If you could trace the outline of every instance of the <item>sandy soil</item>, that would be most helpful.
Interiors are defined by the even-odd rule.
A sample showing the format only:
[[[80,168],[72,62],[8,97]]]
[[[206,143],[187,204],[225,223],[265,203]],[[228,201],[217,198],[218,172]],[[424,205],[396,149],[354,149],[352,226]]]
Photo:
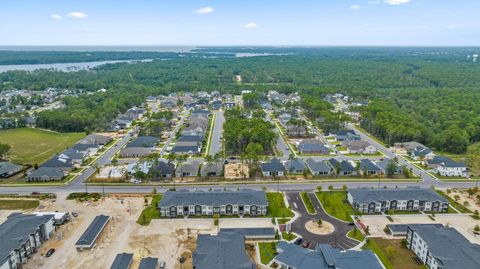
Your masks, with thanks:
[[[480,244],[480,236],[473,234],[473,230],[476,224],[480,225],[480,221],[472,219],[470,216],[458,214],[436,214],[435,221],[431,220],[427,215],[421,214],[407,214],[403,215],[392,215],[394,222],[390,222],[386,217],[379,215],[362,216],[360,219],[365,225],[370,227],[370,235],[376,237],[391,237],[383,231],[387,224],[405,224],[440,223],[446,226],[453,227],[463,235],[470,241],[474,243]]]
[[[478,198],[477,200],[477,195],[480,195],[480,191],[476,193],[471,196],[469,196],[467,190],[461,190],[453,189],[451,193],[447,195],[453,199],[455,199],[456,194],[457,195],[461,198],[457,202],[463,205],[464,205],[465,202],[468,202],[467,208],[471,210],[473,212],[477,209],[480,213],[480,201]],[[446,190],[444,193],[447,194]]]
[[[323,235],[325,235],[333,233],[335,229],[333,225],[331,223],[324,221],[322,221],[322,225],[320,227],[316,221],[310,220],[305,224],[305,228],[310,232],[314,234]]]

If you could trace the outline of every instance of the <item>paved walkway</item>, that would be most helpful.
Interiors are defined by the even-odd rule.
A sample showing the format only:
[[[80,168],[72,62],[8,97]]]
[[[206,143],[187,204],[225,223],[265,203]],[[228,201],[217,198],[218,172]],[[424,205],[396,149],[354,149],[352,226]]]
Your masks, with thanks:
[[[330,216],[324,211],[314,193],[308,193],[316,211],[316,214],[310,215],[307,211],[298,192],[287,192],[287,198],[292,208],[299,213],[300,217],[293,222],[291,226],[291,231],[300,235],[304,240],[318,244],[328,244],[340,249],[349,249],[354,247],[360,243],[345,236],[347,233],[355,227]],[[304,227],[306,223],[311,220],[318,221],[319,218],[330,223],[335,227],[335,231],[333,233],[326,235],[319,235],[311,233]]]

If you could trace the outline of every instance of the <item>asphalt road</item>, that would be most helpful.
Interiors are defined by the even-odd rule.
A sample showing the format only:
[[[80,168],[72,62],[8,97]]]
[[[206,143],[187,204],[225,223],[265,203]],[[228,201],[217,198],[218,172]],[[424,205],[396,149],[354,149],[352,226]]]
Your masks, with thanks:
[[[314,193],[308,193],[316,211],[316,214],[312,215],[308,213],[302,200],[298,192],[287,192],[287,199],[294,210],[300,214],[300,217],[293,222],[290,229],[301,236],[304,240],[318,244],[328,244],[334,247],[342,249],[349,249],[357,245],[359,242],[351,239],[346,236],[347,233],[355,227],[330,216],[324,211]],[[311,233],[305,228],[305,224],[309,221],[314,220],[316,223],[319,219],[331,223],[335,229],[331,234],[325,235],[319,235]]]
[[[209,155],[213,156],[217,153],[221,152],[222,148],[222,142],[221,138],[223,133],[223,126],[225,121],[224,112],[222,111],[216,111],[215,114],[215,121],[214,123],[212,137]]]
[[[175,136],[179,129],[183,126],[186,116],[186,114],[182,114],[181,118],[179,122],[176,126],[174,130],[170,132],[170,136],[169,137],[160,151],[160,156],[162,156],[164,155],[167,148],[175,137]]]

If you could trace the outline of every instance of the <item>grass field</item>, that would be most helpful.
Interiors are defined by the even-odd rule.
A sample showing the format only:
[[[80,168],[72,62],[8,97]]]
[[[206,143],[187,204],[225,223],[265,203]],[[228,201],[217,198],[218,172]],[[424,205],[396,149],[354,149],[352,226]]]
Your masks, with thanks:
[[[264,264],[268,264],[276,255],[277,254],[276,249],[277,243],[275,242],[262,242],[258,244],[260,254],[261,262]]]
[[[4,199],[0,200],[0,210],[22,210],[33,209],[39,206],[39,201],[37,200],[31,200],[7,199],[3,200]]]
[[[64,150],[85,136],[85,133],[61,133],[31,128],[18,128],[20,129],[15,129],[0,131],[0,141],[11,146],[9,157],[13,162],[21,164],[40,164],[55,154]]]
[[[313,214],[317,213],[312,202],[309,197],[307,192],[301,192],[300,194],[303,201],[308,212],[308,213]]]
[[[316,194],[323,207],[327,213],[339,219],[346,221],[352,221],[350,216],[355,213],[353,209],[349,203],[345,201],[346,199],[346,191],[324,191],[322,192],[316,192]]]
[[[413,262],[412,258],[416,256],[414,253],[402,245],[402,239],[392,239],[370,238],[367,244],[362,248],[369,249],[377,255],[384,265],[386,269],[419,269],[426,268],[422,265],[419,265]]]
[[[269,203],[268,210],[268,216],[273,217],[277,217],[281,218],[292,217],[294,216],[293,212],[289,209],[287,208],[283,198],[283,194],[281,193],[276,193],[272,192],[266,194]]]
[[[140,215],[137,221],[138,224],[146,226],[149,225],[152,219],[159,219],[160,217],[160,213],[157,207],[158,203],[161,199],[163,195],[154,195],[150,205],[145,208]]]
[[[348,232],[347,235],[349,237],[355,239],[359,241],[363,241],[364,239],[364,237],[362,233],[356,228],[354,228],[354,229]]]
[[[290,241],[296,238],[297,236],[295,234],[284,232],[282,232],[282,238],[287,241]]]

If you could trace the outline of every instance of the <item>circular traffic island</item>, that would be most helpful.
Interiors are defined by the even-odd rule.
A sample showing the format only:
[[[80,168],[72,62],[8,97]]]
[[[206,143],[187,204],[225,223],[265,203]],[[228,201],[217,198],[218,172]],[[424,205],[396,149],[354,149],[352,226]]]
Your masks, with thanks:
[[[321,225],[319,225],[317,221],[311,220],[305,224],[305,226],[306,230],[311,233],[319,235],[327,235],[333,233],[335,230],[334,226],[331,223],[324,221],[323,220]]]

